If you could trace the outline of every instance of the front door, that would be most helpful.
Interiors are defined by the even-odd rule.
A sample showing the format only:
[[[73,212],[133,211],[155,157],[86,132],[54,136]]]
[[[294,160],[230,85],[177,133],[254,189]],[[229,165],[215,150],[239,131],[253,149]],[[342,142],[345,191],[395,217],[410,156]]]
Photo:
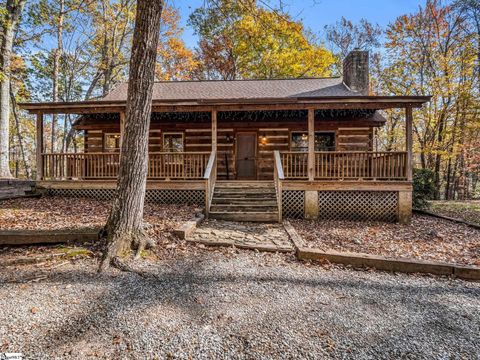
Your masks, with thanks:
[[[236,163],[237,179],[256,179],[256,157],[257,137],[256,133],[236,133]]]

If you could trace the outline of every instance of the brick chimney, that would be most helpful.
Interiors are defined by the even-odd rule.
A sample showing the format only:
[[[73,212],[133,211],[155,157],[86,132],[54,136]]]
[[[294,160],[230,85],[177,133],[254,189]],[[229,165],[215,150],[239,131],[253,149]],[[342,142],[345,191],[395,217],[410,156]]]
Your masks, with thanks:
[[[368,51],[363,51],[355,49],[348,54],[343,63],[343,82],[349,89],[358,93],[358,95],[369,95],[369,55]]]

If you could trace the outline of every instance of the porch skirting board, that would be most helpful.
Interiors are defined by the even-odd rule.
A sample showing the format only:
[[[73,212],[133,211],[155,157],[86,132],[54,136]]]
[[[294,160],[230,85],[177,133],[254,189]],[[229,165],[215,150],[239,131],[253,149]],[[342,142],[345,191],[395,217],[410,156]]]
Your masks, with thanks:
[[[283,218],[291,218],[295,219],[304,218],[305,208],[305,190],[284,190],[282,193],[282,214]]]
[[[375,221],[408,223],[411,219],[411,213],[412,209],[411,200],[411,191],[355,191],[353,190],[343,191],[284,190],[283,195],[283,218],[303,218],[312,219],[317,218],[327,220]]]
[[[327,220],[340,219],[344,220],[371,221],[381,221],[394,222],[397,218],[397,212],[398,202],[397,193],[392,191],[318,191],[318,208],[319,218]]]
[[[411,201],[412,197],[411,190],[400,189],[396,190],[390,189],[382,191],[374,190],[327,190],[295,189],[295,190],[282,190],[282,212],[283,218],[300,218],[332,220],[373,221],[379,221],[407,223],[411,221],[412,205]],[[197,189],[146,189],[146,202],[162,204],[193,204],[205,207],[205,191]],[[114,195],[115,188],[69,188],[64,187],[60,188],[48,188],[44,189],[45,194],[49,196],[80,197],[92,198],[99,200],[111,200]]]
[[[174,190],[146,189],[146,203],[169,204],[192,204],[204,206],[205,196],[205,190]],[[98,200],[112,200],[114,195],[115,189],[46,189],[46,196],[58,196],[78,198],[90,198]]]

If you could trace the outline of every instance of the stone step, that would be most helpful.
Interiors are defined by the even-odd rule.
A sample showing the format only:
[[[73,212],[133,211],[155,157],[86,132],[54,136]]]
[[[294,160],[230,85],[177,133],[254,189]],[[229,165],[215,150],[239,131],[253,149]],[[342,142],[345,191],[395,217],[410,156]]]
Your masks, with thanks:
[[[235,221],[261,222],[278,222],[278,212],[210,212],[209,217],[213,219]]]

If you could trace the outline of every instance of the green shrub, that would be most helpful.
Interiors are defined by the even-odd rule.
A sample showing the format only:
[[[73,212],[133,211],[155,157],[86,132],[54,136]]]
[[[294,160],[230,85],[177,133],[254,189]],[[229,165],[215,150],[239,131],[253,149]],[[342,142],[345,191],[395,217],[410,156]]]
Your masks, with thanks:
[[[428,207],[428,200],[433,200],[435,192],[434,181],[434,171],[427,169],[413,169],[413,207],[420,209]]]

